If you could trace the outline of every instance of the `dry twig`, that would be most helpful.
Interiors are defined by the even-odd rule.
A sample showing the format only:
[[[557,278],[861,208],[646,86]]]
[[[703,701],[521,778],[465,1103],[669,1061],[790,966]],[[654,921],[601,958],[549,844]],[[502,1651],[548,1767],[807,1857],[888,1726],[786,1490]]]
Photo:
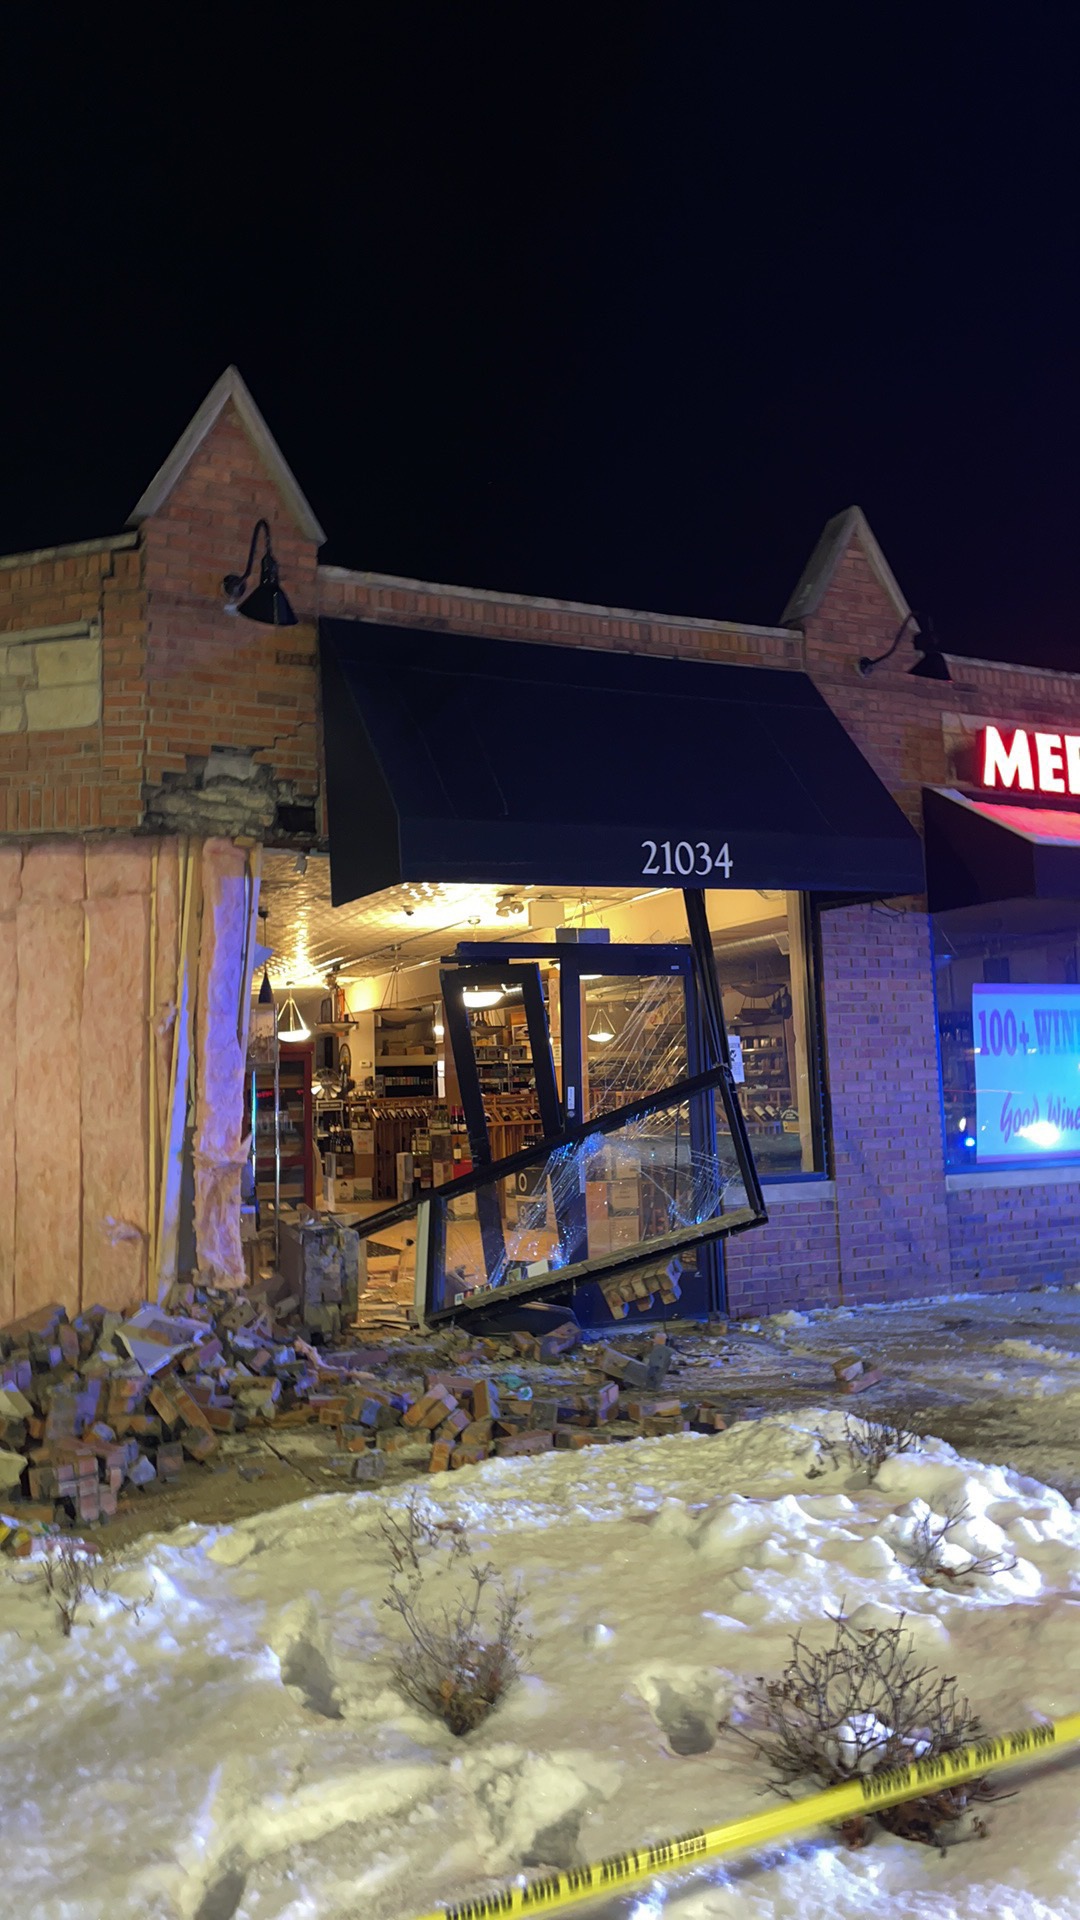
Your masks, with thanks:
[[[120,1568],[113,1556],[93,1548],[77,1538],[60,1536],[48,1540],[40,1565],[46,1594],[56,1604],[58,1624],[64,1637],[70,1637],[81,1607],[91,1597],[101,1599],[111,1595],[118,1600],[123,1610],[138,1618],[139,1611],[152,1598],[150,1594],[135,1602],[128,1602],[113,1594],[113,1585]]]
[[[850,1417],[845,1421],[844,1442],[852,1466],[865,1470],[869,1483],[873,1481],[886,1461],[898,1455],[915,1450],[920,1446],[921,1436],[911,1430],[892,1424],[853,1421]]]
[[[1013,1570],[1018,1563],[1015,1556],[1005,1552],[974,1553],[968,1548],[958,1549],[967,1555],[966,1561],[954,1565],[945,1560],[943,1548],[957,1544],[950,1539],[954,1531],[971,1516],[967,1504],[947,1505],[940,1517],[929,1512],[916,1523],[909,1548],[912,1566],[926,1585],[948,1584],[979,1575],[990,1577]]]

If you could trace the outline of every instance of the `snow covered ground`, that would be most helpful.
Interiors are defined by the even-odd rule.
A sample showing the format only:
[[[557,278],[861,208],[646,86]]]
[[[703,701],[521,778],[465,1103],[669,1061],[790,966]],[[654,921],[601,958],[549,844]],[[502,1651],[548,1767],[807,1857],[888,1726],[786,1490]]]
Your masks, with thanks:
[[[686,1436],[499,1462],[421,1483],[422,1499],[466,1524],[477,1547],[525,1587],[530,1636],[525,1677],[482,1728],[462,1741],[399,1699],[388,1678],[398,1621],[378,1604],[388,1581],[378,1530],[382,1507],[402,1508],[408,1492],[325,1496],[223,1529],[191,1526],[131,1550],[117,1591],[151,1598],[135,1617],[114,1598],[90,1603],[70,1640],[61,1639],[34,1563],[0,1562],[0,1636],[6,1721],[0,1752],[3,1913],[62,1920],[398,1920],[497,1884],[529,1863],[561,1865],[751,1811],[762,1804],[762,1774],[738,1739],[708,1735],[738,1704],[746,1679],[781,1669],[795,1628],[829,1637],[825,1611],[883,1624],[906,1612],[922,1653],[960,1678],[989,1731],[1080,1709],[1080,1517],[1061,1495],[1000,1468],[962,1461],[939,1442],[887,1462],[872,1487],[845,1460],[831,1465],[815,1435],[842,1428],[838,1416],[803,1414],[741,1424],[717,1438]],[[867,1851],[847,1852],[829,1835],[596,1906],[596,1916],[664,1915],[665,1920],[764,1920],[1080,1918],[1080,1764],[1056,1763],[988,1811],[989,1835],[938,1854],[879,1833]],[[908,1544],[919,1516],[961,1502],[970,1510],[961,1544],[1016,1555],[1015,1568],[943,1589],[924,1585],[909,1567]]]

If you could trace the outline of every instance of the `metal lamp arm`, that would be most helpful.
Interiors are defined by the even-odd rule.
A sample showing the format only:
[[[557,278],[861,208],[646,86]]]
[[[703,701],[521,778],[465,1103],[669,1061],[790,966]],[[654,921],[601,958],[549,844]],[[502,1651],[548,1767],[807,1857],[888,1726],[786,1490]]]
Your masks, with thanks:
[[[915,612],[909,612],[905,617],[889,648],[881,656],[873,657],[864,656],[858,660],[858,671],[865,678],[874,668],[890,659],[895,653],[908,629],[916,619]]]
[[[225,593],[231,598],[236,598],[243,590],[253,570],[256,548],[260,531],[264,534],[267,554],[271,551],[270,531],[268,523],[263,517],[256,522],[252,535],[248,556],[244,572],[240,575],[232,574],[225,576],[223,583]]]

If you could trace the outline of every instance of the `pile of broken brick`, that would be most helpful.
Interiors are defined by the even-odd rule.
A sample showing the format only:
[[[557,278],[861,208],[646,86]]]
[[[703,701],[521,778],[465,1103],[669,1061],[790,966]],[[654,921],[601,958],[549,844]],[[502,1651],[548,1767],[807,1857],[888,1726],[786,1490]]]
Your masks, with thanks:
[[[638,1337],[639,1355],[611,1345],[581,1344],[580,1329],[570,1321],[538,1337],[525,1333],[472,1341],[456,1330],[401,1343],[393,1353],[356,1346],[319,1351],[278,1315],[271,1284],[239,1294],[215,1294],[190,1286],[174,1288],[164,1308],[145,1306],[128,1316],[95,1307],[71,1319],[61,1306],[52,1305],[0,1329],[0,1510],[10,1522],[85,1526],[110,1517],[138,1490],[178,1477],[185,1461],[213,1463],[226,1436],[253,1428],[282,1430],[314,1423],[330,1429],[331,1465],[362,1484],[381,1480],[391,1466],[436,1472],[471,1465],[489,1457],[536,1453],[687,1430],[718,1432],[726,1424],[720,1406],[707,1398],[688,1402],[663,1391],[673,1352],[663,1333]],[[534,1384],[513,1369],[528,1367]]]
[[[477,1369],[515,1360],[553,1366],[581,1341],[580,1329],[569,1322],[538,1339],[525,1333],[474,1342],[457,1356],[454,1370],[426,1370],[422,1389],[395,1391],[376,1382],[357,1383],[361,1400],[359,1418],[342,1424],[344,1443],[356,1452],[355,1479],[378,1480],[385,1474],[387,1460],[396,1454],[433,1472],[473,1465],[487,1458],[539,1453],[686,1431],[719,1432],[726,1422],[718,1402],[699,1397],[690,1404],[662,1389],[673,1353],[663,1332],[653,1336],[641,1357],[607,1344],[581,1347],[573,1376],[530,1384],[514,1375],[484,1374]]]

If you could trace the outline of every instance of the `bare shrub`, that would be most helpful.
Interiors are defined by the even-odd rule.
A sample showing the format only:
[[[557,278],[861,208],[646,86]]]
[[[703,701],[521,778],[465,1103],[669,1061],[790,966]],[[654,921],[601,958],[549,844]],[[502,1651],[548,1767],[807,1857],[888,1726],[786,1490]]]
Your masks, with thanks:
[[[479,1726],[518,1676],[524,1636],[521,1621],[523,1599],[519,1589],[506,1586],[494,1566],[477,1562],[461,1523],[438,1520],[411,1495],[402,1520],[386,1514],[380,1530],[391,1569],[391,1583],[382,1603],[402,1621],[408,1640],[392,1666],[395,1683],[408,1700],[441,1718],[452,1733],[462,1736]]]
[[[886,1423],[857,1422],[849,1418],[845,1421],[844,1444],[852,1466],[864,1470],[869,1482],[873,1482],[881,1468],[889,1459],[917,1449],[921,1443],[921,1436],[912,1430]]]
[[[940,1517],[929,1512],[916,1524],[909,1547],[912,1567],[927,1586],[948,1585],[979,1575],[991,1577],[1014,1569],[1018,1563],[1015,1556],[1005,1552],[974,1553],[968,1548],[959,1549],[967,1558],[958,1564],[946,1558],[945,1548],[957,1545],[950,1536],[971,1516],[967,1504],[947,1505]]]
[[[977,1735],[980,1723],[952,1677],[920,1664],[903,1620],[891,1628],[858,1629],[842,1617],[836,1620],[833,1643],[814,1653],[795,1635],[790,1660],[777,1680],[759,1679],[749,1694],[749,1725],[733,1729],[768,1765],[771,1785],[783,1792],[794,1782],[809,1779],[828,1787],[955,1751]],[[984,1779],[949,1787],[844,1823],[840,1830],[850,1845],[864,1845],[872,1835],[874,1819],[891,1833],[937,1846],[974,1801],[993,1797]]]
[[[816,1456],[807,1478],[818,1478],[841,1467],[845,1459],[852,1467],[865,1473],[868,1483],[872,1483],[880,1469],[889,1458],[919,1448],[922,1437],[915,1432],[896,1425],[855,1421],[849,1417],[845,1422],[843,1436],[834,1438],[819,1431],[813,1434]]]
[[[120,1566],[111,1554],[87,1546],[85,1542],[73,1537],[49,1537],[40,1563],[45,1593],[56,1605],[58,1625],[64,1637],[70,1637],[81,1608],[89,1598],[115,1597],[124,1611],[136,1617],[152,1596],[148,1594],[140,1600],[129,1602],[112,1593]]]
[[[388,1512],[383,1512],[379,1530],[384,1549],[396,1575],[409,1571],[418,1575],[427,1556],[444,1544],[448,1546],[451,1560],[467,1556],[469,1549],[465,1530],[460,1522],[436,1518],[434,1513],[423,1509],[415,1493],[409,1495],[402,1520]]]

